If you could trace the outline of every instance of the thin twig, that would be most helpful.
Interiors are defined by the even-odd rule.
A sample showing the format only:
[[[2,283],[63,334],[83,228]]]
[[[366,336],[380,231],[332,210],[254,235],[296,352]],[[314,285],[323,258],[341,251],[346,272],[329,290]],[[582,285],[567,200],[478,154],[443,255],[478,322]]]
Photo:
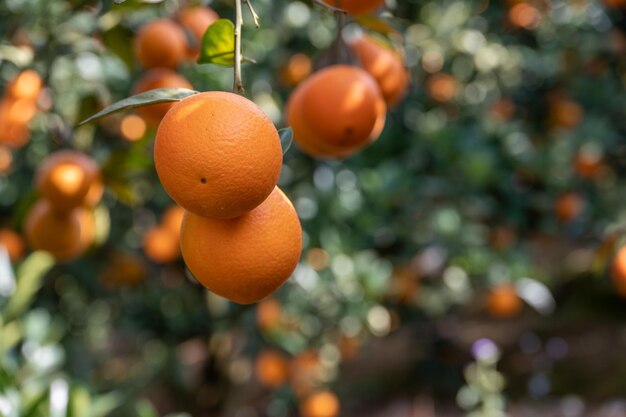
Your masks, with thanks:
[[[251,2],[251,0],[243,0],[247,5],[250,12],[253,18],[254,23],[256,28],[258,29],[260,27],[259,18],[259,17],[254,8]]]
[[[243,85],[241,70],[242,53],[241,48],[241,39],[243,19],[242,14],[242,0],[235,0],[235,7],[236,11],[234,37],[235,42],[234,59],[234,74],[233,91],[238,94],[243,95],[245,91]]]
[[[328,4],[321,0],[312,0],[314,4],[327,9],[337,14],[342,14],[347,15],[347,11],[344,10],[340,8],[332,6]]]

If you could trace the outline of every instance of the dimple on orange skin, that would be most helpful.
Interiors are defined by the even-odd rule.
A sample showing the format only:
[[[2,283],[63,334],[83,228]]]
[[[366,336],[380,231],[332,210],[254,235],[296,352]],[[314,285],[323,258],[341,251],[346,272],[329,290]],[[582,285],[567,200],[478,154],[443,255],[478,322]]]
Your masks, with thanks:
[[[143,68],[175,68],[187,57],[187,41],[183,29],[170,19],[159,19],[150,22],[143,26],[138,32],[134,42],[134,50],[138,61]]]
[[[195,95],[175,104],[162,120],[157,131],[154,149],[155,166],[162,184],[173,200],[186,210],[201,216],[224,219],[237,217],[253,209],[263,202],[272,191],[277,183],[282,165],[282,150],[278,133],[272,122],[259,107],[249,100],[236,94],[224,92],[206,92]]]
[[[348,157],[377,139],[384,128],[387,107],[375,80],[364,70],[356,67],[344,65],[335,65],[321,70],[299,85],[290,97],[286,110],[288,121],[294,132],[294,139],[302,149],[313,156],[325,158],[343,158]]]
[[[156,68],[148,71],[138,79],[133,89],[133,94],[137,94],[155,89],[164,88],[182,88],[193,89],[191,83],[183,76],[170,69],[164,68]],[[173,103],[161,103],[137,108],[136,112],[147,121],[154,125],[158,124],[168,111],[173,105]]]
[[[189,270],[203,286],[216,294],[240,304],[250,304],[264,299],[280,287],[289,278],[296,267],[302,251],[302,230],[297,214],[288,198],[276,187],[267,199],[255,209],[237,218],[224,220],[202,217],[188,212],[185,217],[181,231],[181,247],[183,258]]]
[[[384,46],[370,37],[362,36],[352,44],[352,48],[358,57],[363,67],[376,81],[389,107],[395,106],[404,97],[407,92],[410,81],[409,73],[405,67],[403,60],[400,54]]]
[[[337,7],[344,10],[349,14],[354,16],[358,15],[367,14],[374,12],[380,8],[384,6],[384,0],[324,0],[324,2],[332,6]]]

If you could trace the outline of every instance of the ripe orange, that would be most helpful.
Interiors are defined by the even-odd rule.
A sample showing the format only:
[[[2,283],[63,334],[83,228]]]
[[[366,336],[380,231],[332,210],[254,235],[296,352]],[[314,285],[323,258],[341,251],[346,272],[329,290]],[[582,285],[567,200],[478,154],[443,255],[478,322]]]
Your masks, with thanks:
[[[184,88],[191,89],[192,85],[187,79],[170,69],[164,68],[156,68],[148,71],[136,82],[133,90],[133,94],[138,94],[147,91],[160,88]],[[173,103],[161,103],[137,108],[137,113],[147,121],[157,125],[166,113],[173,105]]]
[[[95,238],[96,229],[96,225],[95,218],[93,211],[87,208],[83,207],[79,207],[74,210],[78,212],[78,218],[80,226],[80,237],[79,242],[80,250],[80,254],[84,253],[93,243]]]
[[[81,241],[81,225],[80,214],[77,210],[73,210],[67,213],[60,213],[54,210],[47,200],[41,199],[35,203],[28,213],[25,222],[25,234],[30,246],[34,249],[47,251],[59,261],[63,262],[72,260],[79,256],[82,250]]]
[[[305,351],[296,356],[293,360],[291,365],[290,382],[292,388],[296,395],[303,397],[311,393],[320,383],[322,379],[324,369],[318,353],[314,351]]]
[[[4,175],[8,174],[11,169],[13,165],[13,155],[12,150],[8,147],[0,144],[0,175]]]
[[[384,0],[324,0],[324,2],[328,4],[342,9],[346,11],[351,15],[357,15],[368,14],[373,12],[380,8],[384,5]]]
[[[143,246],[144,252],[148,258],[157,263],[167,263],[172,262],[178,259],[180,255],[180,246],[178,236],[171,231],[162,227],[153,227],[148,229],[143,240]]]
[[[140,257],[123,252],[115,252],[112,256],[107,265],[100,275],[101,282],[106,285],[114,288],[126,286],[133,286],[139,284],[145,279],[146,273],[146,266]]]
[[[626,296],[626,246],[622,246],[616,253],[612,264],[610,273],[616,287],[617,293],[621,296]]]
[[[311,73],[313,68],[313,64],[310,58],[306,55],[302,53],[297,53],[291,57],[283,67],[281,67],[280,74],[280,79],[281,83],[289,87],[293,87],[306,79]]]
[[[584,119],[584,110],[579,104],[572,100],[564,98],[558,98],[551,100],[549,107],[549,123],[551,127],[556,128],[569,129],[577,126]]]
[[[339,401],[336,395],[329,391],[318,391],[310,396],[300,404],[300,412],[302,417],[335,417],[339,415],[340,405]]]
[[[23,257],[26,250],[25,243],[23,239],[19,234],[12,230],[7,228],[2,228],[0,231],[0,246],[4,246],[10,258],[11,262],[17,262]]]
[[[596,152],[581,150],[575,156],[573,165],[575,170],[581,178],[592,179],[602,172],[603,167],[602,156],[599,152]]]
[[[280,353],[274,350],[263,350],[257,357],[255,363],[255,371],[256,377],[261,384],[269,388],[276,388],[284,384],[288,378],[289,370],[289,365],[283,354]]]
[[[65,211],[78,207],[86,203],[90,204],[97,203],[101,197],[102,191],[99,168],[96,162],[89,156],[81,152],[70,150],[62,150],[54,153],[47,157],[38,168],[35,179],[36,188],[40,195],[51,203],[56,210]]]
[[[368,36],[361,37],[352,44],[352,48],[359,59],[363,67],[376,81],[389,107],[396,105],[404,96],[407,92],[410,80],[409,71],[405,68],[402,56],[397,52]]]
[[[508,17],[511,23],[515,26],[527,29],[532,29],[537,27],[541,19],[541,15],[540,11],[533,6],[529,4],[525,3],[518,3],[509,10]]]
[[[204,34],[209,26],[217,20],[219,19],[219,15],[211,8],[204,6],[190,6],[181,9],[178,13],[177,18],[181,25],[193,35],[196,45],[194,45],[189,49],[195,53],[198,51],[202,41]]]
[[[146,122],[143,117],[135,114],[130,114],[125,116],[124,116],[120,123],[120,132],[123,138],[131,142],[139,140],[144,137],[147,130],[147,126]],[[145,107],[151,107],[150,105]]]
[[[269,298],[260,302],[257,307],[256,318],[257,324],[262,331],[271,331],[279,326],[282,313],[282,307],[278,300],[274,298]]]
[[[155,68],[160,67],[175,68],[185,59],[186,55],[187,42],[183,29],[170,19],[159,19],[150,22],[143,26],[138,32],[134,42],[134,48],[135,54],[141,66],[145,68]]]
[[[556,200],[554,204],[554,209],[556,217],[563,222],[568,222],[573,220],[581,214],[584,209],[585,202],[581,196],[574,192],[568,192],[560,195]]]
[[[273,190],[278,180],[282,164],[282,150],[278,133],[272,122],[259,107],[249,100],[236,94],[224,92],[206,92],[194,95],[175,104],[162,120],[157,131],[154,149],[155,166],[162,184],[171,197],[183,208],[197,215],[216,218],[232,218],[242,215],[262,203]]]
[[[15,99],[5,98],[0,101],[0,144],[8,146],[12,148],[20,148],[26,145],[30,138],[30,132],[28,124],[34,116],[37,110],[35,103],[27,99]]]
[[[509,318],[517,315],[522,310],[522,302],[517,293],[515,287],[511,284],[505,283],[507,284],[501,284],[496,286],[490,290],[487,296],[487,311],[493,316],[499,318]]]
[[[224,220],[202,217],[189,212],[185,216],[181,232],[181,245],[183,258],[192,274],[209,290],[221,296],[241,304],[250,304],[264,299],[284,283],[290,276],[297,265],[302,249],[302,230],[296,212],[288,198],[276,187],[267,199],[259,206],[238,218]]]
[[[26,99],[34,102],[38,97],[43,86],[43,81],[37,72],[33,70],[24,70],[13,79],[6,87],[6,96],[15,99]]]
[[[331,158],[343,158],[353,154],[378,138],[384,127],[386,115],[386,107],[385,102],[375,81],[367,72],[360,68],[343,65],[336,65],[324,69],[314,74],[296,88],[288,102],[286,114],[294,133],[294,138],[302,149],[313,156]]]
[[[460,92],[460,84],[453,76],[445,73],[438,73],[428,78],[426,82],[426,89],[428,94],[435,100],[443,103],[451,100]]]
[[[179,238],[180,236],[180,231],[182,224],[185,212],[183,208],[177,205],[171,205],[164,213],[162,219],[162,226],[166,229],[173,233]]]

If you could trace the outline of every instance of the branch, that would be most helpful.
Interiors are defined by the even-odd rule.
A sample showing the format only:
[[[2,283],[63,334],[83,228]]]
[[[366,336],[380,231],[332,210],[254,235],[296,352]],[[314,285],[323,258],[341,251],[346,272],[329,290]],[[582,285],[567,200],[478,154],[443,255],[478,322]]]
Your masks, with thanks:
[[[238,94],[243,95],[245,91],[243,84],[241,72],[242,51],[241,50],[241,39],[243,19],[242,14],[242,0],[235,0],[235,7],[236,11],[234,37],[235,42],[234,59],[234,74],[233,91]]]
[[[243,0],[246,5],[247,5],[249,10],[252,15],[254,22],[256,28],[258,29],[260,26],[259,21],[259,17],[254,8],[251,2],[251,0]]]

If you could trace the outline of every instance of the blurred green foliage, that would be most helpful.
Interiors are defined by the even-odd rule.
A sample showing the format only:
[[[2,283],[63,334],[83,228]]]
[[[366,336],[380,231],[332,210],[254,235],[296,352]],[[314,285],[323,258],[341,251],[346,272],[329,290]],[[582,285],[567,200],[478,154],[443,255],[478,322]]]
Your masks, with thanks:
[[[119,126],[124,113],[78,127],[78,123],[115,101],[128,97],[142,72],[133,55],[132,38],[141,25],[158,17],[174,16],[181,3],[173,0],[154,1],[6,0],[0,3],[0,86],[6,85],[21,69],[34,68],[47,85],[39,100],[28,146],[12,151],[12,167],[0,176],[0,225],[22,230],[24,215],[34,200],[33,173],[45,155],[67,146],[87,152],[100,163],[108,191],[97,211],[98,239],[89,254],[72,264],[56,264],[45,254],[34,252],[15,266],[16,278],[0,276],[0,416],[157,416],[181,410],[194,416],[293,416],[299,400],[292,385],[270,390],[260,386],[254,376],[255,356],[271,347],[294,359],[314,351],[319,359],[318,385],[337,391],[346,415],[361,415],[387,388],[377,374],[350,378],[351,370],[401,360],[390,380],[406,381],[400,394],[424,392],[457,404],[473,416],[493,416],[504,411],[504,381],[491,359],[478,358],[462,373],[474,341],[488,335],[504,346],[502,355],[526,349],[535,332],[558,332],[560,323],[590,317],[612,324],[626,315],[606,271],[624,228],[626,84],[626,11],[597,0],[490,1],[486,0],[390,0],[380,19],[359,19],[362,27],[400,36],[413,83],[404,103],[389,112],[383,137],[363,152],[347,161],[315,161],[292,146],[286,154],[280,184],[295,204],[305,232],[305,248],[299,268],[270,304],[243,308],[207,293],[186,274],[182,261],[164,265],[151,262],[142,252],[143,235],[172,203],[158,182],[151,156],[153,126],[137,142],[123,139]],[[247,93],[281,129],[284,125],[283,110],[292,87],[281,82],[280,73],[295,52],[322,59],[338,28],[333,14],[302,1],[252,0],[262,22],[258,30],[246,16],[243,38],[244,54],[257,62],[243,65]],[[492,286],[511,281],[527,305],[521,318],[489,332],[473,323],[494,321],[485,314],[484,296]],[[178,69],[198,91],[231,89],[232,69],[186,62]],[[556,357],[542,357],[528,373],[511,364],[507,370],[520,378],[516,395],[541,397],[550,391],[532,390],[533,373],[550,373]],[[124,282],[122,258],[144,270],[143,282]],[[232,1],[216,0],[209,4],[224,18],[233,19]],[[394,356],[394,345],[383,338],[404,334],[408,352]],[[376,355],[376,343],[383,343],[391,353]],[[595,395],[601,399],[622,393],[608,390]],[[586,393],[568,385],[560,393]],[[572,209],[572,193],[581,203]]]

